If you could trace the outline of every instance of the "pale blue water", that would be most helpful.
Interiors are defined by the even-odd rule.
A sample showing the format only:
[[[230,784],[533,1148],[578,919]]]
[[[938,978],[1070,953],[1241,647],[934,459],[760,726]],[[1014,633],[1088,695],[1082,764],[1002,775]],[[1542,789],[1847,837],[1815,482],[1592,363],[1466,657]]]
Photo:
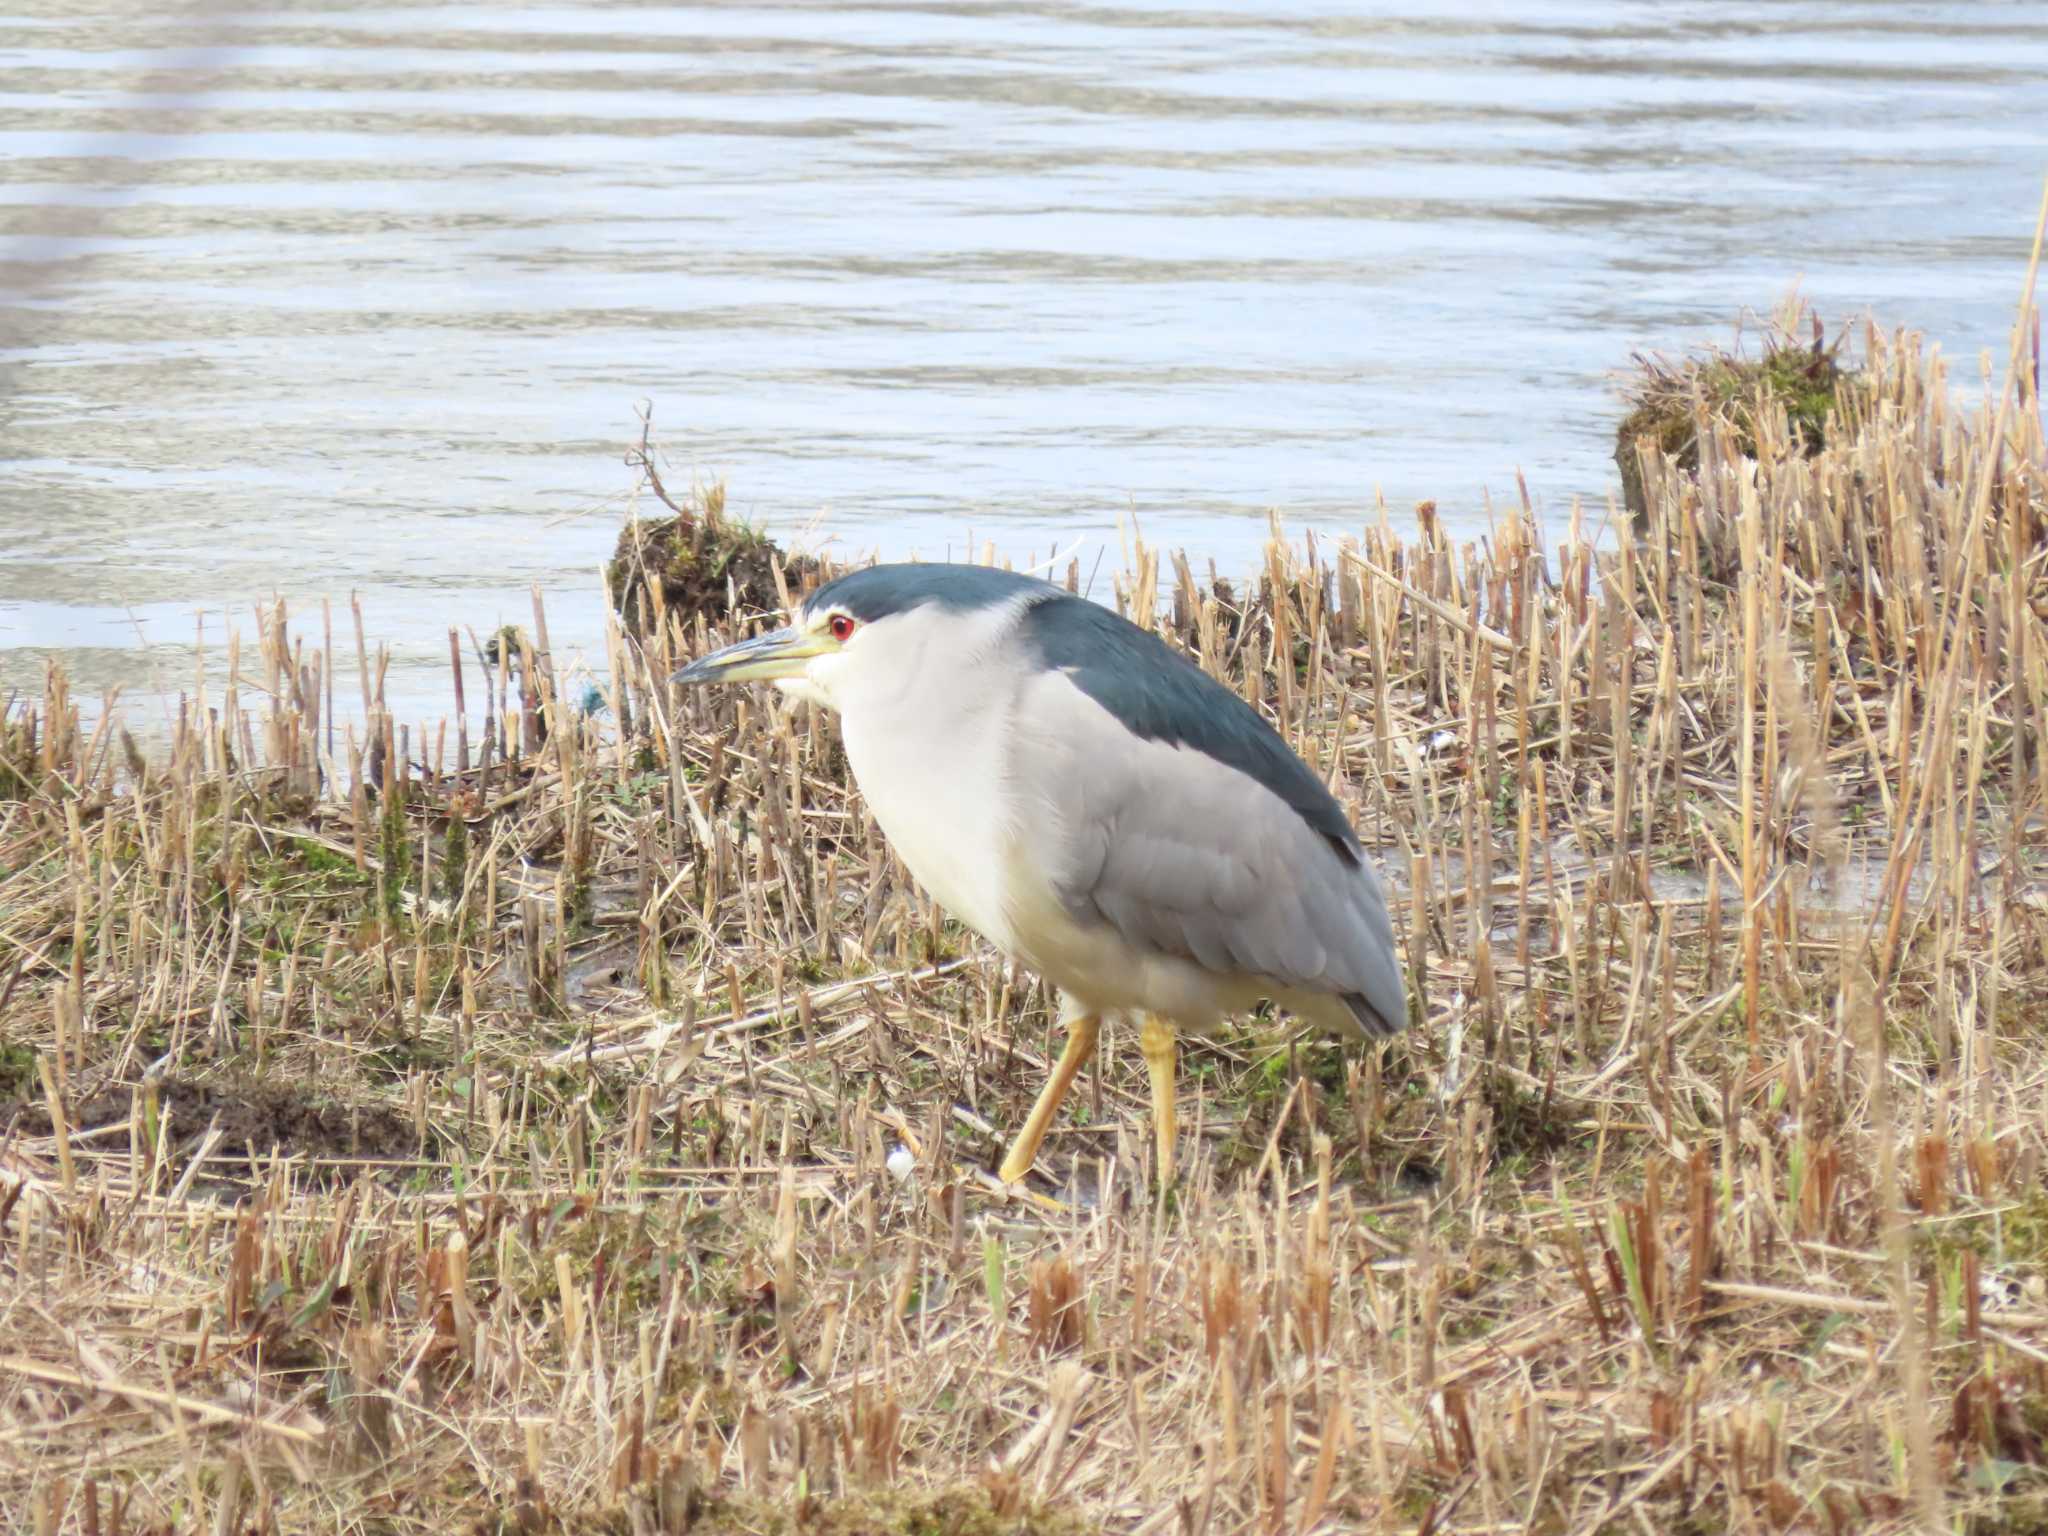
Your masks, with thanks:
[[[1797,279],[1831,319],[1863,311],[1927,330],[1973,381],[1981,349],[2003,353],[2048,157],[2048,5],[1516,4],[1459,8],[1277,4],[304,5],[186,12],[89,0],[0,0],[0,392],[0,697],[62,653],[86,685],[180,686],[200,610],[217,645],[224,614],[280,589],[300,607],[361,591],[372,635],[395,641],[394,693],[424,714],[441,707],[447,625],[524,618],[539,580],[559,651],[595,642],[598,568],[619,525],[636,405],[649,400],[677,473],[726,473],[735,506],[787,539],[939,557],[986,538],[1019,560],[1060,546],[1118,565],[1117,515],[1233,574],[1252,566],[1272,506],[1295,528],[1354,529],[1384,496],[1399,523],[1427,496],[1468,529],[1524,475],[1547,514],[1612,495],[1610,376],[1634,349],[1722,336],[1742,306],[1770,306]]]

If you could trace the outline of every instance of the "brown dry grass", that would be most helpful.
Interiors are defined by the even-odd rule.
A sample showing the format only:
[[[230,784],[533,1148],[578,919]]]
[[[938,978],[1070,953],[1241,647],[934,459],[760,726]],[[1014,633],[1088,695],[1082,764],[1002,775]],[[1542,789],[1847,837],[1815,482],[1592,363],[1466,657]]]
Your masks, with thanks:
[[[1854,414],[1859,378],[1841,363],[1840,353],[1851,332],[1844,330],[1828,345],[1819,317],[1793,293],[1761,330],[1754,353],[1744,350],[1738,333],[1736,350],[1711,345],[1679,359],[1639,353],[1621,383],[1626,414],[1616,430],[1616,463],[1620,472],[1624,505],[1638,518],[1647,510],[1637,441],[1651,437],[1663,455],[1687,471],[1698,467],[1701,435],[1694,422],[1702,414],[1727,424],[1743,454],[1756,454],[1755,405],[1760,395],[1784,412],[1788,442],[1811,453],[1822,447],[1830,420]]]
[[[1152,1188],[1137,1053],[1113,1048],[1048,1146],[1039,1194],[1005,1197],[986,1175],[1058,1049],[1043,993],[945,920],[908,884],[850,791],[830,723],[755,692],[676,697],[652,682],[715,637],[665,625],[650,657],[619,639],[601,722],[564,705],[539,624],[492,667],[484,728],[404,729],[380,712],[373,653],[300,640],[277,611],[225,697],[189,701],[178,740],[153,761],[79,719],[62,679],[6,716],[0,760],[0,1099],[17,1098],[0,1160],[0,1530],[1162,1532],[2024,1531],[2048,1528],[2048,1018],[2047,456],[2031,377],[1986,412],[1958,408],[1915,338],[1867,335],[1864,412],[1810,458],[1765,407],[1752,463],[1710,422],[1693,472],[1648,454],[1642,541],[1598,545],[1575,524],[1549,553],[1525,508],[1459,549],[1428,514],[1407,541],[1383,524],[1335,551],[1275,545],[1254,596],[1228,604],[1141,548],[1119,588],[1324,766],[1399,886],[1403,939],[1428,978],[1425,1022],[1379,1056],[1268,1049],[1255,1031],[1189,1052],[1183,1181]],[[331,682],[362,695],[368,733],[329,724]]]

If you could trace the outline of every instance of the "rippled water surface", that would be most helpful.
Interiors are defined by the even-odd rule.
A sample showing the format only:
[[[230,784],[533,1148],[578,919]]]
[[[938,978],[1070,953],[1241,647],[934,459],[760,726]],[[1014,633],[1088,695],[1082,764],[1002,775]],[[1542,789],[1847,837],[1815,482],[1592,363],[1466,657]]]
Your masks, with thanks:
[[[2048,5],[1773,4],[1228,4],[306,4],[181,12],[78,0],[0,0],[0,698],[62,652],[85,687],[174,688],[191,675],[191,640],[275,591],[307,608],[360,591],[371,635],[397,642],[396,694],[437,708],[448,626],[522,618],[541,582],[558,651],[598,635],[597,570],[616,536],[641,401],[679,467],[729,476],[734,506],[786,537],[937,557],[987,538],[1019,560],[1078,540],[1116,565],[1118,515],[1134,512],[1146,537],[1244,570],[1275,507],[1296,527],[1355,527],[1382,494],[1400,519],[1423,496],[1475,524],[1521,472],[1552,516],[1612,492],[1610,373],[1638,347],[1700,340],[1799,281],[1830,318],[1869,308],[1940,338],[1968,382],[1983,348],[2003,351],[2048,156]]]

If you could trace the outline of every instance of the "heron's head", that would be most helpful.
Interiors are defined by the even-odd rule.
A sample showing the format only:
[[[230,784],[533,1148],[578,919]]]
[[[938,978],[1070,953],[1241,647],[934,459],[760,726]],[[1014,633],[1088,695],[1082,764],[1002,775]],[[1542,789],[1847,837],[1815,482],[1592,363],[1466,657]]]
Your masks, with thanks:
[[[676,683],[772,681],[785,691],[839,710],[860,698],[903,698],[907,689],[930,684],[937,669],[967,665],[997,640],[1012,618],[1036,598],[1057,591],[1044,581],[986,567],[961,564],[894,564],[858,570],[822,586],[796,606],[788,626],[713,652],[673,675]]]

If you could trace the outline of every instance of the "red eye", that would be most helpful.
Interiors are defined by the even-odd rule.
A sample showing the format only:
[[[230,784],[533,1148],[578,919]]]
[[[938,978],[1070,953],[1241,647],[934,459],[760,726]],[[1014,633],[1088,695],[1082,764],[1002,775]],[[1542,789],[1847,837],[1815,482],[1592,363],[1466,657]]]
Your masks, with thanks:
[[[849,639],[857,627],[856,622],[851,616],[842,613],[832,615],[828,625],[831,636],[836,640],[843,643]]]

